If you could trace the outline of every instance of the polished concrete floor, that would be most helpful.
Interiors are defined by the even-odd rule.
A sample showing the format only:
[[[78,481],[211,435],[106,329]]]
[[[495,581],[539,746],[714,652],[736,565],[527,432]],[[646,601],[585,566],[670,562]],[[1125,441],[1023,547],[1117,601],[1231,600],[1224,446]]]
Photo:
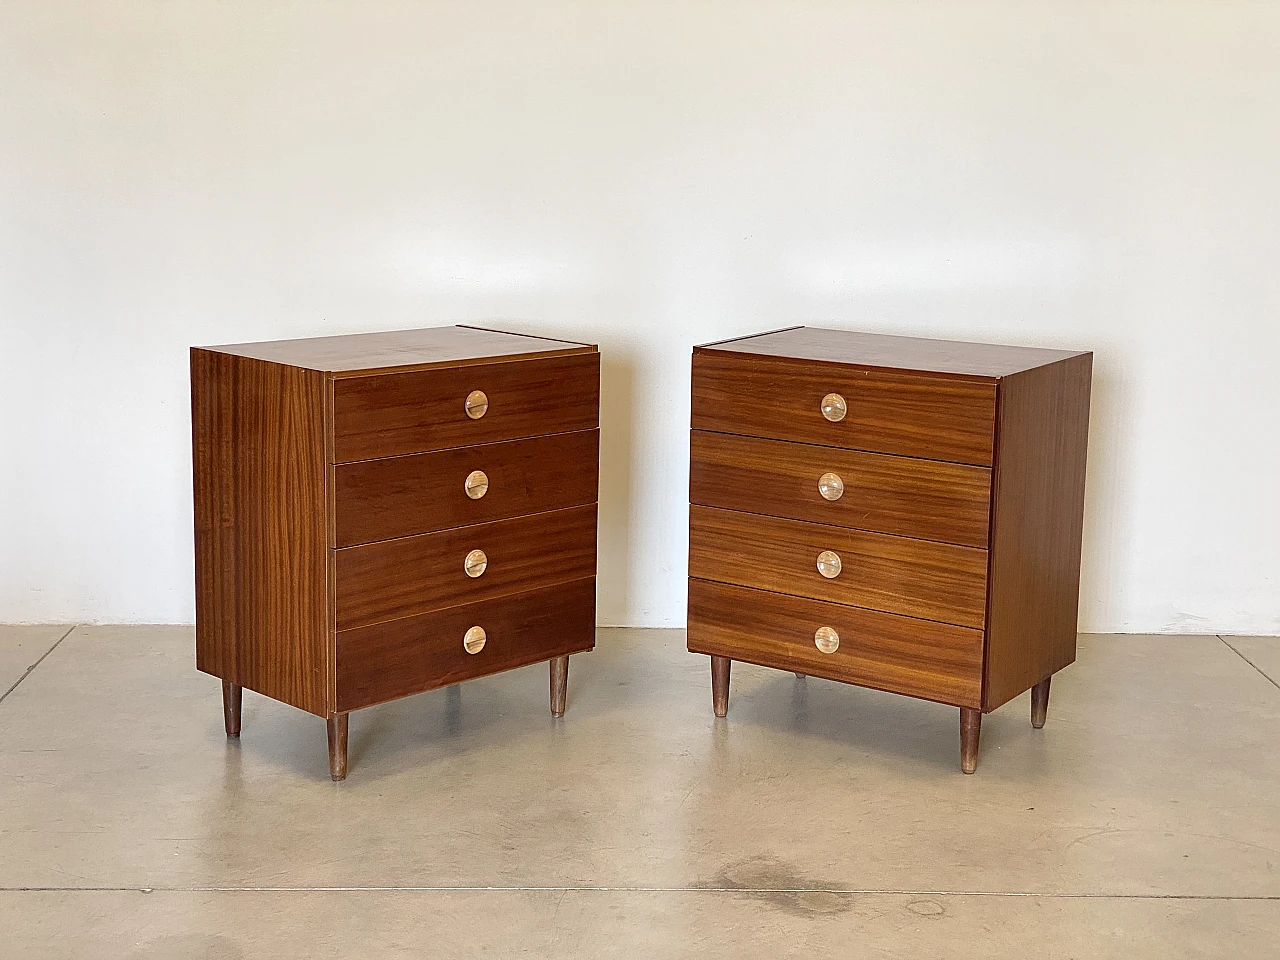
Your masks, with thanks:
[[[341,957],[735,958],[823,957],[1098,958],[1280,958],[1280,638],[1082,636],[1078,663],[1055,678],[1046,728],[1031,729],[1027,694],[985,718],[979,772],[965,777],[958,769],[958,710],[737,663],[728,720],[712,717],[707,659],[685,653],[680,631],[601,630],[596,652],[572,657],[566,718],[549,716],[545,664],[439,691],[352,715],[348,781],[329,782],[323,721],[246,692],[242,740],[223,737],[219,682],[194,671],[191,629],[177,627],[0,627],[0,754],[0,957],[161,960]]]

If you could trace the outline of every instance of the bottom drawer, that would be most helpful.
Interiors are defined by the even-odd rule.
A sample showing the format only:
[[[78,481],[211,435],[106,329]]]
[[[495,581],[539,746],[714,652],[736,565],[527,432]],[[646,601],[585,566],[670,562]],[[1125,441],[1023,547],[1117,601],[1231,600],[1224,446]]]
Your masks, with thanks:
[[[595,636],[595,578],[588,578],[504,597],[456,606],[416,616],[338,632],[337,636],[337,711],[347,711],[592,648]],[[485,642],[477,653],[469,653],[463,643],[469,629],[479,626],[485,631]]]
[[[968,628],[690,578],[688,613],[688,649],[692,652],[721,656],[970,708],[981,707],[983,631]],[[839,643],[834,651],[826,654],[815,645],[815,632],[824,627],[836,632]]]

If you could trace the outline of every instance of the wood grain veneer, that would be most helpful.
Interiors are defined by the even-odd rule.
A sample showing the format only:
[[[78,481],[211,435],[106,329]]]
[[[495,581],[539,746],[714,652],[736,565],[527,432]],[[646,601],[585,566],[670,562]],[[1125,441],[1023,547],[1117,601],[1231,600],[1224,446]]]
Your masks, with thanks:
[[[195,348],[191,351],[196,613],[196,657],[198,669],[320,716],[332,709],[332,664],[327,599],[328,551],[326,522],[324,384],[323,374]]]
[[[982,629],[985,616],[987,561],[986,550],[890,536],[852,529],[766,517],[691,505],[689,576]],[[817,558],[824,550],[838,554],[843,569],[831,580],[818,573]]]
[[[696,429],[851,448],[912,457],[991,465],[996,386],[989,382],[938,378],[776,357],[749,356],[714,348],[700,348],[693,357],[692,429]],[[844,419],[836,423],[816,415],[825,394],[841,393],[849,408]]]
[[[692,651],[852,683],[975,709],[981,704],[982,664],[982,631],[735,586],[693,579],[689,581],[688,648]],[[814,644],[815,631],[825,625],[837,630],[841,644],[834,654],[823,654]]]
[[[692,367],[689,650],[712,655],[714,711],[724,716],[732,658],[951,703],[961,708],[961,769],[972,774],[977,764],[982,715],[1031,688],[1033,726],[1045,721],[1051,675],[1074,660],[1075,650],[1092,353],[941,341],[795,327],[695,348]],[[826,472],[843,479],[843,495],[829,502],[819,493],[818,478]],[[853,624],[850,610],[885,619]],[[841,623],[858,632],[852,649]]]
[[[596,502],[598,484],[599,430],[584,431],[451,449],[429,453],[340,464],[335,467],[335,546],[344,547],[509,517],[549,511]],[[467,477],[477,469],[487,476],[488,486],[484,496],[473,500],[464,489]]]
[[[334,456],[338,463],[382,457],[392,457],[453,447],[597,428],[599,416],[599,357],[598,353],[509,361],[397,374],[346,378],[334,381]],[[481,419],[469,419],[464,408],[465,397],[477,389],[488,396],[488,411]]]
[[[1080,351],[914,337],[796,325],[777,330],[730,339],[694,348],[696,354],[711,350],[742,355],[755,359],[776,358],[863,368],[878,373],[894,371],[926,374],[930,379],[947,378],[995,380],[1062,360],[1083,355]]]
[[[596,576],[596,504],[450,529],[434,533],[336,550],[336,625],[341,630],[414,615],[470,601],[486,600],[566,581]],[[488,566],[479,578],[470,578],[464,570],[464,559],[472,549],[485,552]]]
[[[519,334],[465,325],[222,345],[203,349],[327,373],[336,378],[377,374],[396,374],[446,366],[455,367],[499,361],[595,353],[597,349],[594,345]]]
[[[243,686],[321,716],[327,720],[331,776],[341,780],[347,773],[347,713],[357,707],[541,659],[551,661],[551,711],[564,712],[568,654],[593,645],[599,367],[596,346],[472,328],[455,327],[200,348],[191,350],[192,420],[198,668],[222,679],[226,734],[239,736]],[[468,654],[454,628],[458,618],[483,617],[498,637],[472,637]],[[463,560],[471,549],[485,549],[490,562],[479,577],[468,577]],[[473,470],[484,470],[489,483],[482,497],[468,497],[464,485]],[[466,398],[477,389],[486,392],[470,409]]]
[[[986,548],[990,512],[990,469],[982,467],[914,459],[782,441],[696,431],[691,431],[690,502],[707,506],[857,528],[896,535]],[[826,501],[819,492],[818,480],[826,471],[838,474],[844,480],[845,494],[837,501]]]
[[[1002,379],[997,434],[998,458],[993,500],[990,565],[990,602],[987,632],[985,711],[991,711],[1074,661],[1076,648],[1092,354],[1084,354]]]
[[[337,636],[338,684],[338,709],[352,710],[466,680],[594,648],[594,578],[587,578],[497,599],[464,604],[362,628],[340,631]],[[468,654],[461,643],[468,628],[479,625],[487,632],[486,644],[478,654]]]

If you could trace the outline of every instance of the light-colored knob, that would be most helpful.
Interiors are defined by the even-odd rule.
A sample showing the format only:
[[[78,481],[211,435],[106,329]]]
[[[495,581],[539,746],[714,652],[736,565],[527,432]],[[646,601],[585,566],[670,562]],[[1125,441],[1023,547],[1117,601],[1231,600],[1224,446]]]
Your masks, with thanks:
[[[485,571],[487,567],[487,557],[484,550],[476,549],[469,552],[466,557],[464,563],[464,569],[468,577],[477,578],[481,576]]]
[[[832,551],[823,551],[818,555],[816,563],[818,572],[825,578],[832,579],[838,577],[842,570],[842,563],[838,554]]]
[[[844,397],[836,393],[831,393],[824,396],[821,403],[821,413],[828,421],[835,422],[843,421],[847,412],[847,405]]]
[[[489,487],[489,479],[483,471],[474,470],[465,478],[464,489],[467,496],[474,500],[484,497]]]
[[[840,499],[844,492],[844,483],[840,476],[834,473],[828,472],[820,476],[818,483],[818,488],[821,496],[828,501],[835,501]]]
[[[477,625],[472,627],[466,631],[463,640],[463,646],[467,653],[474,655],[479,653],[484,647],[487,641],[487,634],[483,627]]]
[[[488,399],[486,394],[482,391],[478,390],[474,390],[467,397],[464,404],[464,408],[468,417],[472,419],[479,419],[485,415],[488,408]]]
[[[837,631],[830,627],[824,626],[817,629],[814,639],[815,645],[817,649],[825,654],[832,654],[839,648],[840,640]]]

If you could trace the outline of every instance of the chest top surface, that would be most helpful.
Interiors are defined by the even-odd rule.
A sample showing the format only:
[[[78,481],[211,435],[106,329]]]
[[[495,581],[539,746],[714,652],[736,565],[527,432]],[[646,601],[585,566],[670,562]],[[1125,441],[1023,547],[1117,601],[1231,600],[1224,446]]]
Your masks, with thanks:
[[[1079,355],[1087,352],[906,337],[802,326],[695,347],[695,352],[708,351],[933,373],[955,376],[997,379]]]
[[[459,325],[455,326],[212,346],[201,349],[257,359],[341,376],[390,367],[422,368],[456,366],[494,361],[561,356],[598,352],[595,345]]]

